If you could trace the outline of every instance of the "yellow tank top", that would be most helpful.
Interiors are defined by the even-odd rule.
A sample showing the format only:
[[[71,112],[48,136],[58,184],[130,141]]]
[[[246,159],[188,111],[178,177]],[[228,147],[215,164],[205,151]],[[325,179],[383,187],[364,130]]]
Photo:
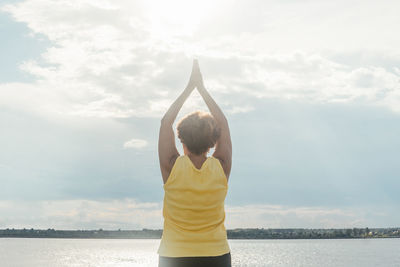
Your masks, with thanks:
[[[211,157],[207,158],[202,167],[198,169],[194,166],[189,157],[187,155],[178,157],[164,186],[164,204],[163,208],[164,226],[161,242],[158,251],[159,256],[176,257],[207,256],[218,256],[228,253],[230,250],[227,240],[227,235],[224,223],[225,217],[224,202],[227,192],[228,186],[226,176],[218,159]]]

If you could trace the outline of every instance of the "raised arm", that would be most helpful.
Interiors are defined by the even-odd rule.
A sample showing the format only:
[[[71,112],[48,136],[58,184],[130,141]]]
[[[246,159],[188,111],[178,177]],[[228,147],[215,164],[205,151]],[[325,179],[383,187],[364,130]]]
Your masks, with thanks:
[[[219,159],[226,175],[228,179],[230,174],[232,162],[232,144],[231,140],[229,127],[228,122],[225,116],[220,108],[205,88],[199,66],[196,60],[194,64],[195,77],[197,88],[199,92],[209,109],[212,115],[216,121],[220,129],[220,136],[217,141],[215,150],[213,154],[215,158]]]
[[[174,164],[179,154],[175,144],[175,137],[173,129],[173,124],[182,106],[188,97],[194,89],[196,85],[193,79],[193,67],[192,69],[192,74],[188,84],[184,90],[180,95],[173,103],[163,117],[161,123],[159,134],[159,138],[158,147],[160,167],[164,183],[166,182]]]

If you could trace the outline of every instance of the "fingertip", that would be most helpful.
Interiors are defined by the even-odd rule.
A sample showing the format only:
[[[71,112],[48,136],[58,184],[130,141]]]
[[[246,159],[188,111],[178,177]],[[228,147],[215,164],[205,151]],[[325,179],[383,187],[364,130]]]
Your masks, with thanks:
[[[197,68],[199,68],[199,66],[198,59],[194,59],[193,62],[193,66]]]
[[[192,69],[195,69],[198,64],[197,61],[197,59],[193,59]]]

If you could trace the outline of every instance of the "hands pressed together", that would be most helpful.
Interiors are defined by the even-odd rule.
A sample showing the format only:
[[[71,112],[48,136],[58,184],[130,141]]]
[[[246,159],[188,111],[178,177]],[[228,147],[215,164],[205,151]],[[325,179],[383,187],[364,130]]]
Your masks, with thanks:
[[[173,103],[162,118],[159,136],[159,153],[160,165],[164,183],[166,182],[173,166],[174,160],[180,155],[175,145],[175,135],[172,126],[182,106],[196,87],[197,89],[218,125],[220,129],[220,137],[217,142],[213,156],[220,160],[222,166],[228,179],[230,173],[232,158],[232,146],[228,122],[222,111],[218,105],[208,92],[204,86],[203,80],[199,65],[198,60],[194,58],[190,79],[185,89]]]
[[[193,62],[192,70],[190,78],[187,86],[186,89],[191,91],[195,89],[197,86],[198,90],[200,87],[201,89],[205,87],[204,86],[202,75],[200,71],[200,69],[199,64],[197,59],[194,59]]]

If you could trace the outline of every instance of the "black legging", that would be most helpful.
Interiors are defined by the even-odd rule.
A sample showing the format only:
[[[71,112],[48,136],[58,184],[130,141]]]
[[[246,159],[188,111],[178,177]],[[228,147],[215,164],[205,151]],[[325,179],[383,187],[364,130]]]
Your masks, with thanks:
[[[230,253],[219,256],[205,257],[169,257],[159,256],[159,267],[231,267],[231,257]]]

